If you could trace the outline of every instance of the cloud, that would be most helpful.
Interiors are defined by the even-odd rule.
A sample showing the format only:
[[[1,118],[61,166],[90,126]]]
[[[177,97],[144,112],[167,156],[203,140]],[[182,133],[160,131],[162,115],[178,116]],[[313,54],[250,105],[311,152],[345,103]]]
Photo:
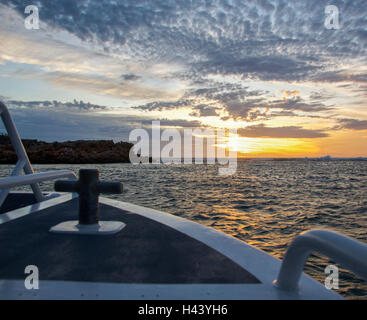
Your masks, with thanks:
[[[288,97],[289,96],[296,96],[300,95],[300,92],[297,90],[290,91],[284,90],[282,91],[283,95],[284,95]]]
[[[335,71],[331,71],[322,73],[317,75],[312,78],[315,81],[332,83],[345,82],[366,83],[367,81],[367,73],[359,73],[351,72],[347,70],[339,70]]]
[[[339,119],[339,125],[334,129],[343,129],[354,130],[358,131],[367,130],[367,120],[349,119]]]
[[[215,81],[205,81],[200,88],[196,89],[189,90],[185,93],[185,97],[193,99],[202,99],[212,101],[219,103],[224,103],[235,100],[240,100],[244,99],[248,97],[260,96],[265,94],[265,91],[257,90],[249,90],[249,87],[239,84],[227,83]]]
[[[147,60],[157,62],[181,63],[185,65],[186,75],[193,80],[200,76],[214,74],[228,75],[233,74],[252,79],[295,81],[310,79],[323,79],[327,81],[328,77],[343,59],[360,59],[366,61],[366,32],[367,23],[363,12],[364,0],[336,0],[333,4],[337,5],[342,15],[342,28],[335,32],[328,30],[324,27],[325,13],[325,3],[315,0],[291,2],[281,1],[247,1],[235,0],[231,2],[224,0],[213,1],[199,0],[192,2],[184,0],[168,0],[163,2],[158,0],[143,0],[138,2],[101,0],[97,1],[84,1],[60,0],[58,1],[39,1],[41,20],[50,27],[66,31],[85,41],[97,43],[108,52],[127,55],[136,58],[145,64]],[[21,0],[2,0],[2,3],[13,7],[23,16],[25,2]]]
[[[10,100],[6,100],[7,107],[19,107],[36,109],[55,109],[69,111],[75,110],[82,111],[91,111],[106,110],[107,107],[99,105],[88,103],[81,101],[74,100],[73,102],[65,102],[65,103],[58,101],[24,101]]]
[[[342,29],[328,31],[324,26],[326,4],[319,0],[297,1],[271,0],[195,0],[146,0],[136,1],[38,0],[33,2],[40,8],[41,30],[33,32],[23,29],[24,8],[28,1],[18,0],[0,0],[1,37],[0,60],[3,77],[9,76],[31,80],[36,79],[55,87],[84,90],[91,94],[104,95],[114,99],[129,100],[135,111],[146,111],[145,118],[130,119],[135,125],[144,125],[144,119],[150,120],[148,112],[184,109],[190,110],[192,117],[204,118],[213,116],[241,121],[265,121],[277,116],[293,117],[298,116],[317,117],[321,115],[335,115],[341,100],[329,102],[333,97],[323,92],[314,92],[306,98],[311,86],[331,87],[330,92],[336,91],[345,82],[353,84],[347,89],[364,103],[366,98],[367,26],[363,0],[336,0],[332,3],[337,5],[341,13]],[[327,134],[322,131],[305,129],[295,126],[279,128],[262,125],[242,128],[247,135],[265,134],[270,136],[321,137]],[[71,115],[75,110],[104,111],[103,106],[78,102],[62,103],[60,97],[55,97],[55,102],[40,99],[28,103],[25,108],[61,110]],[[341,128],[362,128],[365,123],[350,120],[338,123]],[[88,118],[93,129],[113,135],[105,126],[98,125]],[[118,128],[117,120],[101,117],[101,122]],[[18,70],[10,74],[7,64],[17,64]],[[181,123],[182,127],[201,124],[189,121]],[[284,98],[276,96],[283,91]],[[130,125],[123,120],[124,127]],[[17,101],[13,97],[14,107]]]
[[[127,82],[119,81],[113,78],[111,79],[100,76],[71,74],[63,73],[49,73],[45,75],[39,77],[45,79],[55,84],[70,88],[77,88],[86,90],[92,93],[96,93],[124,99],[135,100],[149,100],[167,98],[176,98],[178,94],[173,91],[167,91],[157,86],[149,86],[141,83],[137,84],[134,82]]]
[[[83,43],[73,35],[67,34],[59,28],[55,30],[45,26],[38,31],[30,32],[24,28],[24,20],[11,10],[0,4],[0,18],[2,25],[0,32],[1,43],[0,52],[0,59],[6,72],[1,72],[2,77],[16,77],[24,79],[39,79],[63,88],[76,88],[92,93],[96,93],[111,96],[115,98],[142,100],[152,100],[166,98],[177,98],[177,89],[171,87],[172,80],[166,81],[154,70],[155,64],[150,63],[150,67],[141,66],[133,59],[127,57],[115,56],[89,43]],[[9,69],[8,65],[17,65],[16,69]],[[44,3],[40,9],[41,13],[48,3]]]
[[[227,113],[227,117],[221,119],[232,119],[245,121],[264,120],[269,118],[279,112],[284,112],[283,117],[288,111],[288,115],[296,116],[295,111],[307,113],[313,113],[333,110],[334,106],[326,105],[318,100],[315,95],[311,95],[309,102],[300,97],[298,91],[285,91],[288,99],[274,99],[267,91],[257,90],[251,90],[247,87],[239,84],[215,82],[216,81],[208,81],[204,83],[208,86],[197,89],[188,90],[182,98],[175,101],[159,101],[133,107],[136,109],[147,111],[159,111],[179,109],[193,109],[191,116],[199,117],[218,116],[220,112]],[[277,110],[274,112],[269,112],[273,110]]]
[[[142,78],[140,77],[142,76],[138,76],[134,74],[123,74],[121,77],[126,81],[136,81]]]
[[[209,107],[206,105],[199,105],[194,107],[194,110],[190,115],[194,117],[206,117],[219,116],[218,110],[221,110],[218,108],[213,107]]]
[[[183,108],[187,108],[191,107],[193,103],[196,103],[192,100],[178,100],[176,101],[160,101],[144,104],[146,105],[141,105],[133,107],[133,109],[137,109],[145,111],[160,111],[178,109]]]
[[[195,72],[203,74],[239,75],[241,75],[244,79],[249,78],[271,81],[276,80],[298,81],[305,78],[309,75],[314,73],[317,69],[321,69],[321,66],[314,66],[301,60],[288,56],[264,56],[264,55],[239,58],[231,55],[221,54],[218,53],[207,62],[200,62],[193,66]]]
[[[209,87],[202,87],[198,89],[189,90],[179,99],[175,101],[158,101],[132,107],[136,109],[147,111],[159,111],[179,109],[192,109],[191,117],[200,117],[219,116],[220,111],[225,111],[229,113],[232,118],[246,118],[250,115],[251,110],[259,106],[254,104],[265,103],[265,99],[262,97],[255,99],[250,97],[258,97],[266,93],[265,92],[256,90],[251,91],[246,87],[236,84],[214,82],[208,80],[205,84]]]
[[[305,129],[301,127],[297,126],[273,127],[268,127],[263,124],[251,126],[244,128],[238,129],[238,134],[243,137],[260,138],[293,138],[302,139],[308,138],[306,139],[321,138],[328,137],[328,134],[321,130],[313,130]]]
[[[205,127],[197,120],[173,119],[162,119],[149,117],[135,116],[123,113],[119,114],[112,114],[106,113],[110,108],[81,101],[66,102],[54,101],[25,101],[3,100],[9,108],[22,138],[27,138],[38,139],[46,141],[59,141],[84,139],[88,140],[101,139],[112,139],[116,141],[128,140],[130,132],[135,129],[142,128],[150,131],[152,126],[152,121],[159,120],[162,128],[201,128]]]
[[[359,96],[365,98],[367,98],[367,85],[363,86],[359,86],[355,89],[352,91],[358,93]],[[361,104],[366,103],[363,101],[361,101]]]
[[[172,120],[166,119],[159,119],[161,127],[169,127],[188,128],[197,128],[206,127],[200,121],[194,120],[177,119]],[[149,127],[151,127],[151,120],[144,120],[146,121],[141,122]]]
[[[289,111],[294,111],[313,112],[328,111],[333,109],[333,106],[328,106],[322,103],[318,102],[307,102],[303,99],[301,97],[297,96],[290,99],[284,100],[275,100],[268,104],[269,108],[286,110]]]

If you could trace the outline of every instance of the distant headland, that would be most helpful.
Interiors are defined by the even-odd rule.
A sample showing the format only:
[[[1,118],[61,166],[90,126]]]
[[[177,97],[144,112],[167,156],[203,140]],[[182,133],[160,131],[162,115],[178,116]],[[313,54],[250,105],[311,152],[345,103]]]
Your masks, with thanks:
[[[133,143],[121,142],[115,143],[111,140],[85,140],[61,142],[55,142],[51,143],[35,140],[24,139],[22,141],[32,164],[96,164],[119,163],[130,163],[129,156],[130,149],[133,147]],[[15,164],[17,161],[17,157],[13,148],[7,135],[0,135],[0,164]]]

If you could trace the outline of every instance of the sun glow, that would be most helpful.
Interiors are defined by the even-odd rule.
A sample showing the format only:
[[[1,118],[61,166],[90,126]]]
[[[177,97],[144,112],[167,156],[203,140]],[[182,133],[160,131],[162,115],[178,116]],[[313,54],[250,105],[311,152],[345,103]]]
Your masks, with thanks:
[[[216,145],[221,148],[225,148],[239,153],[239,157],[252,157],[256,158],[261,157],[299,157],[307,155],[312,156],[318,152],[319,148],[309,141],[298,139],[281,139],[247,138],[236,136],[231,136],[227,142]]]

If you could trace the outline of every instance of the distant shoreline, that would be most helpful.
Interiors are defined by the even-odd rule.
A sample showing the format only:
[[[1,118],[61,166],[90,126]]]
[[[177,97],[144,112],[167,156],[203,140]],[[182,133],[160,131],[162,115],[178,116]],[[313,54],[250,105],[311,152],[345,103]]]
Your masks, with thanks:
[[[111,140],[84,140],[61,142],[54,142],[50,143],[42,141],[24,139],[22,141],[32,164],[102,164],[125,163],[130,163],[129,154],[133,144],[125,142],[121,142],[115,143]],[[4,135],[0,135],[0,164],[15,164],[17,161],[17,156],[11,144],[8,136]]]
[[[107,164],[130,163],[130,159],[129,155],[133,144],[126,142],[121,142],[115,143],[111,140],[82,140],[62,142],[47,142],[29,139],[22,140],[22,141],[32,164],[43,164],[47,165],[58,164]],[[237,161],[294,161],[367,161],[367,157],[360,157],[350,158],[346,157],[334,158],[329,156],[315,158],[306,157],[300,158],[254,158],[238,157]],[[11,165],[17,163],[17,157],[13,148],[7,135],[0,135],[0,165]],[[202,159],[206,163],[207,159]]]

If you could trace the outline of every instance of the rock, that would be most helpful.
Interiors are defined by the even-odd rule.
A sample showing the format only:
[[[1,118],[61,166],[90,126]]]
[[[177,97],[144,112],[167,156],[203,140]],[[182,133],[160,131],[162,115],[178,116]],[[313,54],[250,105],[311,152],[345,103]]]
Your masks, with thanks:
[[[31,163],[36,164],[88,164],[111,163],[130,163],[129,156],[130,149],[133,147],[133,143],[121,142],[115,143],[111,140],[84,140],[61,142],[55,142],[51,143],[35,140],[22,140],[24,146],[28,154]],[[0,164],[15,164],[18,159],[7,135],[0,135]]]

